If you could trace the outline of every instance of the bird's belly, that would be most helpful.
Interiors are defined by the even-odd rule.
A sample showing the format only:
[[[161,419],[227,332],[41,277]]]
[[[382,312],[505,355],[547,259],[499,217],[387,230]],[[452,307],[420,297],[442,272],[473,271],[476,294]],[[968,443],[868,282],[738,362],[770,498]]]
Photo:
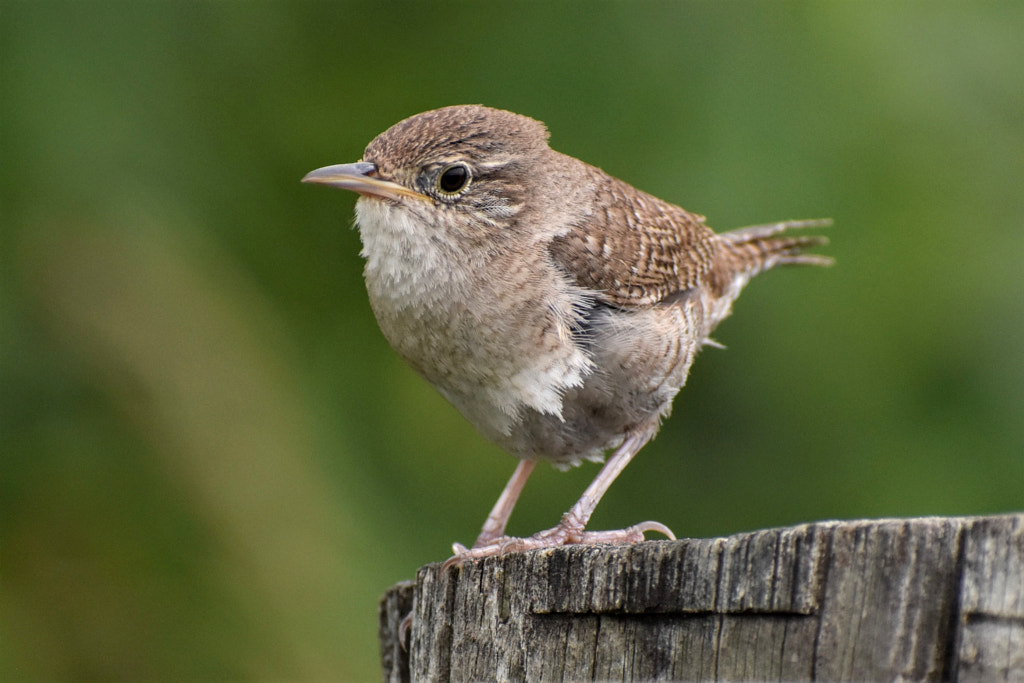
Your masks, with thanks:
[[[510,450],[510,437],[528,415],[549,416],[559,422],[563,408],[563,397],[581,385],[592,364],[584,351],[565,333],[537,334],[543,327],[537,320],[516,321],[514,316],[489,315],[467,309],[457,302],[466,301],[463,295],[454,294],[443,301],[421,301],[411,306],[408,296],[397,302],[387,292],[374,287],[368,279],[371,303],[382,331],[394,349],[447,399],[487,438]],[[530,307],[539,314],[548,315],[546,307]]]
[[[601,310],[592,320],[590,349],[594,370],[586,376],[582,386],[568,391],[563,395],[561,418],[529,411],[513,429],[503,447],[523,457],[540,456],[557,464],[574,465],[585,459],[599,459],[605,451],[619,445],[627,433],[657,423],[670,412],[673,398],[685,382],[689,368],[702,342],[700,333],[703,309],[699,302],[688,301],[632,312],[610,309]]]

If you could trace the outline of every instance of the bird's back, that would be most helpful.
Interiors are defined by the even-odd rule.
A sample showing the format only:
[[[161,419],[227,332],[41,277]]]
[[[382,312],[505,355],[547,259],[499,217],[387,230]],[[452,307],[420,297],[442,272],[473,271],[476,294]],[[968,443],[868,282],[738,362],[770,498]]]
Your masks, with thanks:
[[[752,276],[778,265],[799,264],[826,265],[831,260],[802,250],[826,242],[822,237],[781,235],[785,229],[826,225],[829,221],[804,221],[749,227],[716,235],[702,217],[640,191],[594,167],[572,160],[588,169],[593,190],[593,203],[568,232],[553,239],[549,248],[552,258],[583,288],[594,294],[578,337],[592,361],[593,370],[581,386],[565,392],[561,416],[528,413],[504,447],[523,455],[537,455],[572,464],[616,446],[626,433],[657,423],[670,412],[672,399],[685,382],[692,361],[718,324],[730,314],[733,303]]]

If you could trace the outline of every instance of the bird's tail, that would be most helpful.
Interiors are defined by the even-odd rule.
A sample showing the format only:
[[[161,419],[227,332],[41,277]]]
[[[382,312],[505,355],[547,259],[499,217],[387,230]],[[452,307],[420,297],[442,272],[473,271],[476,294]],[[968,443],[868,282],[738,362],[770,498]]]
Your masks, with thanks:
[[[824,255],[804,253],[806,249],[827,244],[828,238],[821,236],[803,236],[781,235],[786,230],[828,226],[832,224],[832,219],[816,219],[784,222],[746,227],[720,234],[725,247],[730,268],[735,274],[744,276],[748,279],[761,272],[779,265],[808,265],[827,266],[832,265],[833,259]]]

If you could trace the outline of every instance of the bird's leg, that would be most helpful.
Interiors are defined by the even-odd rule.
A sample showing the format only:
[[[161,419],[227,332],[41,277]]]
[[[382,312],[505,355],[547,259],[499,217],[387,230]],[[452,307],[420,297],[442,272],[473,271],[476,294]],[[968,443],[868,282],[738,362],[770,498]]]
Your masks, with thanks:
[[[519,496],[535,466],[537,461],[533,459],[523,459],[519,463],[492,510],[488,516],[474,545],[474,549],[490,545],[503,536],[510,516]]]
[[[481,553],[480,557],[500,553],[504,542],[508,540],[504,535],[507,524],[513,509],[529,477],[538,462],[534,459],[522,459],[516,468],[488,516],[476,541],[471,550],[457,542],[453,544],[454,555],[445,562],[443,568],[445,569],[454,564],[460,564],[466,559],[470,558],[472,553]],[[493,548],[492,552],[486,552],[486,548]]]
[[[586,528],[591,516],[612,483],[626,468],[644,445],[651,438],[651,433],[629,434],[611,456],[577,502],[563,516],[557,527],[540,532],[547,538],[558,539],[565,538],[564,543],[585,543]],[[595,533],[610,533],[614,536],[622,531],[596,531],[591,533],[592,538]],[[643,541],[643,531],[639,531],[639,537],[626,542]],[[588,541],[592,543],[606,543],[603,541]],[[630,531],[633,527],[621,530]]]
[[[565,513],[557,526],[538,533],[528,538],[488,537],[486,544],[480,546],[480,541],[471,549],[455,546],[456,555],[448,560],[444,566],[461,565],[464,561],[513,552],[571,544],[632,543],[644,540],[644,532],[657,531],[674,540],[674,534],[663,524],[651,521],[640,523],[624,529],[610,531],[586,532],[585,528],[597,505],[610,486],[632,459],[654,434],[656,429],[649,427],[630,434],[609,458],[601,470],[577,502]],[[523,476],[523,481],[514,488],[522,463],[506,488],[481,534],[482,539],[490,527],[503,530],[505,522],[501,520],[502,503],[510,489],[514,489],[510,496],[514,502],[529,470]]]
[[[643,541],[645,531],[656,531],[674,540],[674,534],[663,524],[651,521],[643,522],[625,529],[593,532],[586,532],[585,528],[602,497],[640,449],[653,437],[657,427],[649,427],[628,435],[624,441],[608,459],[604,466],[579,499],[563,516],[559,524],[554,528],[541,532],[524,541],[538,540],[543,544],[537,547],[578,543],[590,544],[607,543],[631,543]]]

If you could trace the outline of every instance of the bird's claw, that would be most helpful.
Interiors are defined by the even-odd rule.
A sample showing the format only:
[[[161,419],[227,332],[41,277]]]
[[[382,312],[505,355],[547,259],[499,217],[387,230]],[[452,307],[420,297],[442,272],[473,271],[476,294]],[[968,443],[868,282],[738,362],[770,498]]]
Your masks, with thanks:
[[[666,525],[653,521],[642,522],[624,529],[587,532],[564,519],[562,523],[552,528],[524,538],[502,536],[482,545],[477,545],[470,549],[459,543],[453,543],[454,555],[443,563],[442,572],[454,566],[461,567],[465,562],[484,558],[504,555],[509,553],[578,544],[586,545],[635,543],[644,541],[646,532],[657,532],[674,541],[676,537]]]
[[[665,536],[670,540],[676,540],[674,533],[664,524],[653,521],[646,521],[624,529],[607,531],[583,532],[581,543],[589,544],[614,544],[635,543],[645,541],[645,532],[656,532]]]
[[[400,645],[403,651],[408,651],[408,644],[407,646],[408,636],[412,625],[413,617],[413,613],[411,610],[402,620],[399,625],[398,632]]]

